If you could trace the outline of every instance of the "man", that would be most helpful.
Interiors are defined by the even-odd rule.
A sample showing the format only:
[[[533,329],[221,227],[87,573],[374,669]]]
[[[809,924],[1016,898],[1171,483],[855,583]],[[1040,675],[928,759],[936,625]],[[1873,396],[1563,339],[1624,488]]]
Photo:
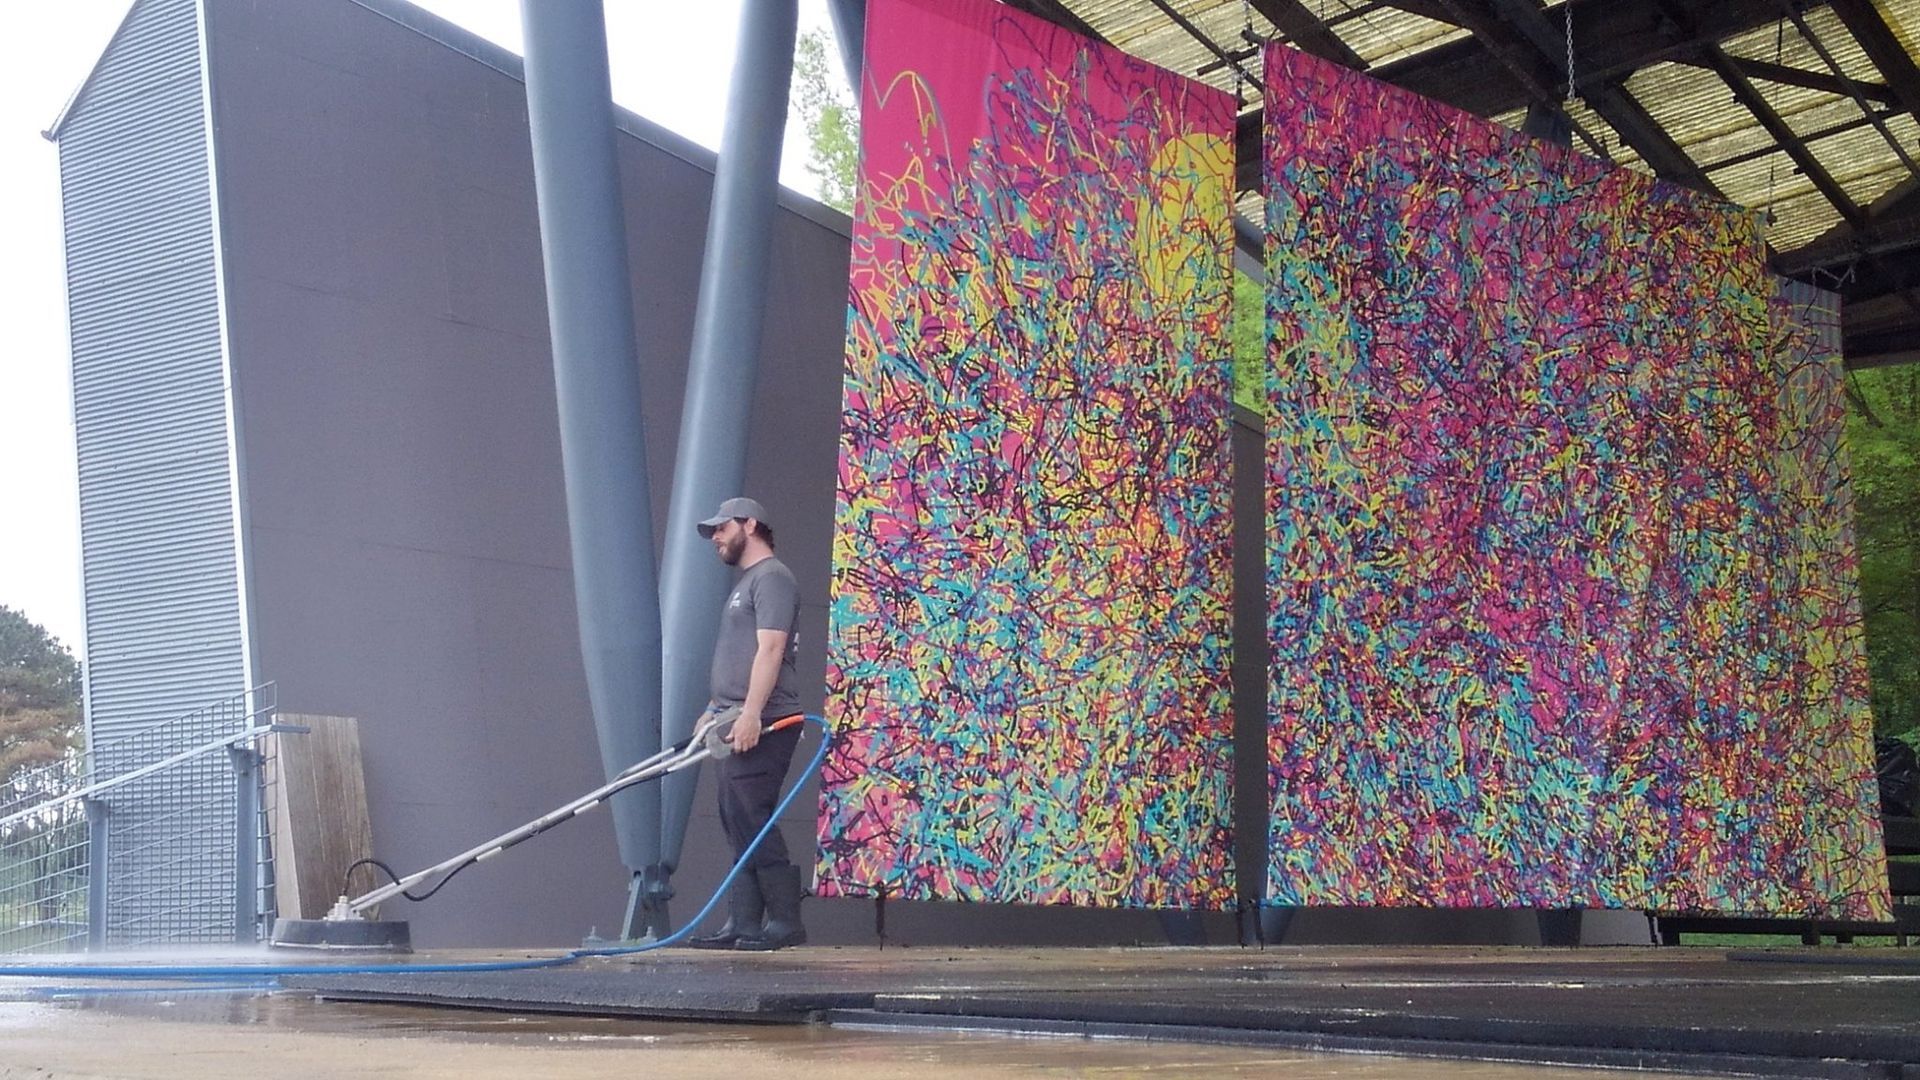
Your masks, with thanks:
[[[774,537],[762,505],[741,496],[723,501],[716,515],[698,524],[701,537],[711,540],[721,561],[741,571],[724,605],[712,666],[710,714],[738,706],[739,714],[725,738],[733,751],[716,762],[720,822],[737,860],[770,819],[801,733],[801,724],[763,735],[762,726],[802,713],[794,688],[797,645],[798,589],[791,571],[774,556]],[[718,933],[688,940],[693,947],[768,950],[804,943],[806,935],[798,914],[802,891],[801,869],[790,862],[784,840],[777,825],[738,875],[728,895],[730,918]]]

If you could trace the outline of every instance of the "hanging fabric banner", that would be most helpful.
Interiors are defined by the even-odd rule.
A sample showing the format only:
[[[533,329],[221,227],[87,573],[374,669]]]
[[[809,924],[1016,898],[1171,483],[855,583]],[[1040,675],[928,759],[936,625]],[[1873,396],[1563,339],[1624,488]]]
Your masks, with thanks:
[[[1233,98],[990,0],[872,0],[865,39],[861,180],[855,215],[830,617],[828,712],[833,742],[822,780],[820,894],[1116,906],[1217,907],[1231,903],[1229,328]]]
[[[1758,220],[1743,210],[1517,133],[1282,46],[1268,47],[1265,70],[1270,363],[1268,445],[1271,818],[1269,901],[1281,904],[1615,907],[1885,919],[1890,909],[1874,787],[1838,352],[1830,297],[1768,278]]]

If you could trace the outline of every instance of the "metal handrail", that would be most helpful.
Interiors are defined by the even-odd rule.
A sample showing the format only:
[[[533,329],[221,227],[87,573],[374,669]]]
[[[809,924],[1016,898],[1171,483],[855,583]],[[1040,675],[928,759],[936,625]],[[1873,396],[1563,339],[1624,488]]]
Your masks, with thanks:
[[[303,725],[288,725],[273,723],[251,727],[179,752],[166,758],[92,784],[0,819],[0,828],[31,819],[68,804],[93,797],[154,773],[270,733],[308,733],[311,729]]]

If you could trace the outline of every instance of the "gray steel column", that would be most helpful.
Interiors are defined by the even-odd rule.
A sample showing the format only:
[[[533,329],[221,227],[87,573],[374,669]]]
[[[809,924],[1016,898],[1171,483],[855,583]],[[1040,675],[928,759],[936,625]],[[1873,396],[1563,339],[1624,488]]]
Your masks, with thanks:
[[[235,796],[234,887],[234,927],[236,944],[249,945],[259,941],[258,919],[260,799],[259,776],[260,755],[251,746],[235,745],[227,748],[234,771]]]
[[[708,698],[711,657],[730,574],[695,528],[725,498],[742,493],[769,272],[769,257],[797,22],[797,0],[748,0],[743,11],[713,193],[678,446],[661,588],[664,641],[664,737],[670,744],[687,736]],[[698,776],[691,768],[665,778],[662,862],[671,870],[678,863]]]
[[[88,864],[88,947],[90,951],[104,950],[107,945],[109,886],[110,807],[105,801],[87,797],[83,802],[89,837]]]
[[[855,106],[861,101],[861,82],[863,67],[863,48],[866,11],[866,0],[828,0],[830,15],[847,77],[853,92]]]
[[[616,159],[603,11],[599,0],[522,0],[527,101],[549,314],[582,656],[605,773],[609,777],[660,749],[660,624],[639,372],[623,210]],[[638,879],[659,862],[659,792],[650,784],[627,789],[610,802],[622,859]]]

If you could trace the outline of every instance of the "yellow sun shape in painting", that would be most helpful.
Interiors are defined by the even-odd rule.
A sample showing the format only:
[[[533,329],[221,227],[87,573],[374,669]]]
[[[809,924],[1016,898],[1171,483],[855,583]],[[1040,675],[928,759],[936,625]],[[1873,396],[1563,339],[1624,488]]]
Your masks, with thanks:
[[[1191,300],[1206,277],[1210,286],[1223,279],[1224,266],[1210,265],[1224,258],[1219,232],[1230,219],[1232,159],[1228,141],[1215,135],[1191,134],[1167,141],[1154,156],[1148,183],[1135,202],[1134,250],[1145,281],[1158,300]]]

